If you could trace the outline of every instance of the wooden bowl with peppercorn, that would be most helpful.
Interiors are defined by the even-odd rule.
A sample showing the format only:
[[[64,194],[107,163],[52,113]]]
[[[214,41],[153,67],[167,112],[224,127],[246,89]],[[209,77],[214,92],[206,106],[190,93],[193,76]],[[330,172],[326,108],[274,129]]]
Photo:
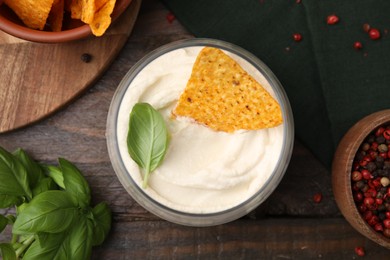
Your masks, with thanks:
[[[336,202],[341,212],[349,223],[359,232],[373,241],[385,247],[390,249],[390,109],[377,112],[367,116],[356,123],[343,137],[336,150],[332,166],[332,186]]]
[[[29,41],[45,43],[62,43],[85,38],[91,35],[102,36],[108,28],[126,9],[130,4],[132,0],[119,0],[113,1],[109,0],[89,1],[61,0],[48,0],[42,1],[20,0],[0,0],[0,30],[15,37]],[[85,3],[94,5],[93,7],[87,6],[82,4]]]

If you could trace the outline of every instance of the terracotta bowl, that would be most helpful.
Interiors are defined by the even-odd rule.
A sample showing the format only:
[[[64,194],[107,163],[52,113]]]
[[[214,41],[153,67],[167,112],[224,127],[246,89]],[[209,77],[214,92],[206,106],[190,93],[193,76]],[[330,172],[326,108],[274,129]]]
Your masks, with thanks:
[[[374,113],[365,117],[359,121],[351,128],[349,130],[342,139],[337,148],[332,166],[332,186],[336,202],[341,212],[349,223],[360,233],[378,244],[390,249],[390,238],[387,238],[382,234],[376,231],[367,223],[360,214],[355,203],[352,192],[351,174],[353,161],[358,150],[366,137],[374,130],[378,127],[390,123],[390,109]]]
[[[72,20],[66,12],[63,25],[63,31],[59,32],[54,32],[46,30],[41,31],[28,28],[22,22],[10,8],[4,4],[1,4],[2,0],[0,0],[0,29],[11,35],[28,41],[46,43],[58,43],[76,40],[84,38],[92,34],[91,30],[88,25],[85,24],[78,20]],[[131,0],[117,0],[112,16],[112,23],[124,12],[131,2]]]

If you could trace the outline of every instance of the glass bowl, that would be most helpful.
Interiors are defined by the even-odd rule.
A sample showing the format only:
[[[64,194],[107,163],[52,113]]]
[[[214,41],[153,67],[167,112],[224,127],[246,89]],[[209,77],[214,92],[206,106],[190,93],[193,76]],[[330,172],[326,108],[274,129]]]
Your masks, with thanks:
[[[199,38],[178,41],[165,45],[151,52],[134,65],[125,76],[119,85],[113,97],[108,114],[106,134],[109,154],[113,168],[119,180],[127,191],[139,204],[152,213],[168,221],[183,225],[194,226],[208,226],[221,224],[235,220],[245,215],[265,201],[274,190],[282,179],[290,160],[292,152],[294,139],[294,126],[292,112],[289,101],[279,81],[268,67],[254,55],[235,45],[220,40]],[[262,158],[268,158],[269,164],[264,164],[264,170],[256,171],[252,181],[248,185],[244,182],[236,185],[245,187],[245,196],[242,192],[234,193],[236,188],[230,188],[229,180],[221,179],[217,181],[209,181],[210,175],[205,175],[208,181],[195,179],[188,185],[186,171],[198,167],[203,161],[199,160],[193,166],[191,161],[187,164],[178,159],[173,161],[173,167],[180,163],[182,171],[172,171],[172,179],[169,179],[171,173],[164,175],[158,171],[152,174],[150,178],[151,183],[147,189],[143,189],[140,184],[142,177],[138,167],[130,157],[127,151],[126,142],[130,112],[133,105],[138,102],[147,100],[162,111],[176,101],[184,88],[191,72],[192,66],[200,49],[206,46],[215,47],[222,50],[232,57],[250,74],[263,85],[281,106],[283,121],[281,125],[268,132],[265,138],[276,140],[271,142],[270,149],[265,151]],[[248,148],[238,152],[238,157],[232,160],[246,159],[251,150]],[[214,138],[209,143],[211,148],[200,146],[207,154],[212,149]],[[202,135],[197,132],[200,136],[186,139],[192,144],[192,140],[202,139]],[[261,147],[260,143],[252,142],[251,147]],[[167,112],[161,112],[165,118],[169,121],[169,116]],[[260,160],[254,158],[254,163],[260,164]],[[147,86],[147,91],[143,90],[141,86]],[[209,190],[203,186],[213,186]],[[169,161],[168,156],[169,150],[165,159]],[[195,148],[195,157],[198,156]],[[176,126],[169,125],[172,129]],[[203,202],[198,204],[198,199]],[[225,154],[230,158],[231,154]],[[206,161],[210,158],[202,158]],[[262,163],[267,160],[261,159]],[[182,184],[181,178],[185,179]],[[162,86],[169,88],[165,90]]]

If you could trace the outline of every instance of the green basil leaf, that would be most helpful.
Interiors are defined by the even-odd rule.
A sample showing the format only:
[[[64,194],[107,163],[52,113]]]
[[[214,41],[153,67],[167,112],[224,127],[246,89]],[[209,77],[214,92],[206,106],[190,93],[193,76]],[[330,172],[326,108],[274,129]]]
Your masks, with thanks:
[[[6,216],[0,215],[0,233],[2,232],[9,223],[9,222],[8,218],[4,217]]]
[[[36,232],[36,239],[39,243],[41,246],[42,248],[46,243],[47,245],[49,238],[50,240],[50,235],[51,233],[42,232],[38,232],[37,234]],[[54,234],[58,234],[60,233],[56,233]]]
[[[0,194],[0,208],[7,208],[11,207],[15,205],[20,205],[22,202],[23,204],[23,199],[21,196],[17,196],[4,194]]]
[[[65,242],[68,232],[63,232],[59,233],[45,233],[45,237],[44,242],[39,240],[39,234],[37,239],[32,243],[25,253],[23,259],[34,260],[54,260],[71,259],[67,255],[66,246],[66,242]]]
[[[111,211],[107,204],[105,202],[101,202],[92,209],[93,217],[93,222],[94,226],[93,233],[93,239],[92,243],[93,246],[100,245],[102,244],[110,230],[111,226],[111,219],[112,221]]]
[[[17,196],[27,196],[28,200],[32,198],[32,194],[30,189],[28,177],[27,172],[23,164],[13,155],[4,149],[5,148],[0,147],[0,194],[3,194]]]
[[[58,187],[52,178],[48,177],[44,177],[38,182],[32,192],[34,197],[43,192],[50,190],[57,190],[58,188]]]
[[[153,108],[150,104],[144,103],[137,103],[133,108],[130,114],[129,127],[127,142],[128,150],[131,157],[139,166],[145,170],[145,173],[143,183],[143,187],[146,188],[150,173],[156,169],[164,159],[167,149],[169,140],[168,135],[168,131],[163,118],[161,114]]]
[[[26,208],[29,203],[28,202],[24,202],[26,203],[23,203],[16,207],[16,212],[18,216],[25,208]]]
[[[91,255],[92,247],[93,225],[91,220],[85,217],[83,217],[73,226],[69,233],[68,240],[68,247],[69,259],[78,259],[82,260],[85,259],[89,259]]]
[[[59,168],[55,166],[47,165],[48,166],[44,166],[45,172],[46,170],[46,175],[52,178],[57,185],[63,189],[65,189],[63,174],[60,168]]]
[[[60,168],[62,171],[64,180],[65,190],[70,193],[73,197],[76,203],[83,208],[89,206],[91,198],[91,193],[90,188],[86,180],[83,176],[78,168],[74,165],[68,161],[60,157],[59,162]]]
[[[34,188],[41,179],[45,177],[42,167],[28,155],[25,151],[20,148],[13,153],[16,158],[23,164],[27,171],[30,185],[30,188]]]
[[[11,244],[4,243],[0,243],[0,252],[3,260],[17,260],[16,254],[14,249],[13,248]]]
[[[69,193],[62,191],[54,190],[44,192],[38,195],[31,200],[19,214],[13,226],[13,233],[16,234],[35,233],[40,232],[57,233],[66,230],[78,216],[78,209]]]
[[[84,260],[90,258],[92,247],[91,243],[92,231],[92,222],[85,217],[82,217],[72,225],[69,229],[64,232],[51,234],[49,233],[42,234],[42,238],[38,238],[30,247],[26,252],[23,259],[35,260],[48,259],[65,259]]]

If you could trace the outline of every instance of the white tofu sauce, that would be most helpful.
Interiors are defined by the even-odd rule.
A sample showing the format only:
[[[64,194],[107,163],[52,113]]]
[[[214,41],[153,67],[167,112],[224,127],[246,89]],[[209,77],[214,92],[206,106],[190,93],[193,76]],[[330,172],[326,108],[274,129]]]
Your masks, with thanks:
[[[210,213],[222,211],[238,205],[254,195],[268,180],[277,164],[282,150],[283,138],[283,126],[253,131],[237,131],[233,133],[217,132],[186,118],[172,119],[171,112],[184,89],[190,76],[193,64],[202,47],[189,47],[184,49],[178,49],[164,54],[147,65],[134,79],[124,96],[119,109],[117,131],[119,150],[125,166],[127,170],[136,183],[141,187],[143,178],[142,171],[132,159],[128,153],[126,140],[128,132],[129,115],[134,105],[139,102],[146,102],[150,104],[162,114],[166,122],[171,137],[168,150],[163,162],[150,176],[148,188],[143,191],[154,200],[170,208],[187,213]],[[247,61],[236,55],[225,51],[229,55],[237,61],[246,71],[266,88],[273,95],[275,95],[265,77]]]

